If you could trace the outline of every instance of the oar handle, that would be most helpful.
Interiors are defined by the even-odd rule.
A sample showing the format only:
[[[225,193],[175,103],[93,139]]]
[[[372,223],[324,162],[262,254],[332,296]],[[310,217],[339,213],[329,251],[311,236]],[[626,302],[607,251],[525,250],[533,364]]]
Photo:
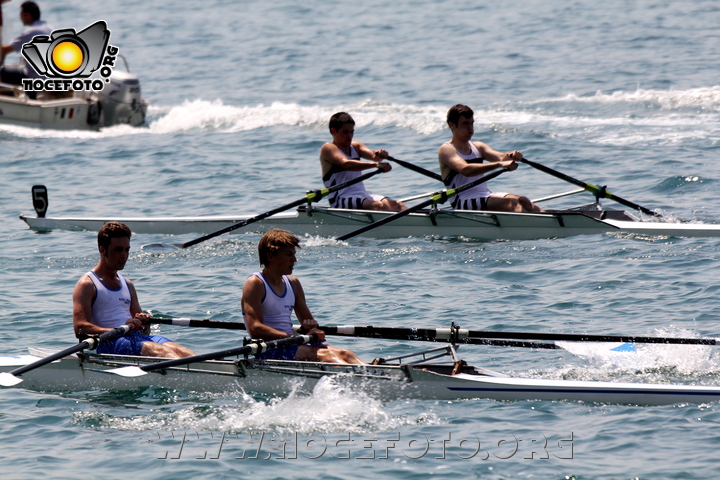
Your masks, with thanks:
[[[375,171],[367,173],[349,181],[330,187],[322,189],[309,191],[302,198],[282,206],[247,219],[219,230],[182,244],[181,247],[186,248],[235,230],[282,212],[303,204],[303,203],[318,202],[330,193],[337,191],[370,178],[379,173],[383,173],[383,170],[378,168]]]
[[[396,163],[408,169],[424,175],[435,180],[442,181],[441,175],[409,162],[394,158],[392,156],[388,156],[387,159]]]

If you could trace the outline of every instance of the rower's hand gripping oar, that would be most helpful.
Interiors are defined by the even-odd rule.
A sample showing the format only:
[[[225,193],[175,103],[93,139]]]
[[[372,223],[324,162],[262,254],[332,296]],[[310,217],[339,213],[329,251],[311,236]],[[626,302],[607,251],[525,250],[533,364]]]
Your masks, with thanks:
[[[104,333],[97,337],[90,337],[74,346],[43,358],[30,364],[20,367],[9,372],[0,373],[0,385],[7,387],[15,385],[23,381],[22,379],[17,376],[47,364],[64,357],[85,349],[95,349],[100,342],[119,337],[125,335],[133,330],[132,325],[123,325]]]
[[[282,206],[255,216],[212,233],[203,236],[185,243],[181,244],[181,248],[187,248],[218,236],[235,230],[264,219],[276,214],[304,204],[304,203],[317,202],[329,194],[368,179],[379,173],[383,173],[383,170],[378,168],[377,170],[360,176],[356,178],[334,186],[317,190],[308,191],[305,196],[297,200]]]
[[[396,163],[408,169],[416,172],[439,181],[443,181],[441,175],[409,162],[393,158],[392,156],[388,156],[387,159]]]
[[[202,361],[211,360],[232,356],[245,355],[255,355],[269,350],[315,342],[317,341],[317,335],[300,335],[272,341],[265,342],[258,340],[242,347],[237,347],[220,351],[154,363],[138,367],[134,366],[123,367],[101,371],[104,373],[110,373],[125,377],[135,377],[145,375],[149,372]]]
[[[657,217],[662,217],[662,215],[635,203],[613,194],[607,190],[605,186],[601,187],[576,179],[565,174],[533,161],[524,158],[519,161],[527,164],[536,169],[583,188],[592,193],[598,198],[607,198],[626,206],[640,211],[645,214]]]
[[[492,179],[507,171],[506,169],[501,169],[453,189],[448,189],[431,194],[431,198],[425,201],[377,221],[360,228],[347,234],[337,237],[336,240],[343,241],[361,234],[365,232],[381,226],[419,210],[428,206],[446,202],[450,198],[463,191]]]

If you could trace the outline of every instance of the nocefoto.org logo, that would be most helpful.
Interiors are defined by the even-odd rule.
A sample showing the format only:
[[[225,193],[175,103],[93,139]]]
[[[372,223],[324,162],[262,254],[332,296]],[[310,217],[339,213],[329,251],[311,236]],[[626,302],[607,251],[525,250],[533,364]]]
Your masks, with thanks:
[[[21,54],[37,73],[47,77],[47,79],[37,79],[27,78],[23,79],[23,90],[28,91],[101,91],[111,75],[120,48],[109,45],[110,31],[104,21],[99,21],[76,33],[75,29],[66,29],[54,30],[50,36],[44,35],[35,36],[32,41],[23,45]],[[88,78],[97,70],[104,80]]]

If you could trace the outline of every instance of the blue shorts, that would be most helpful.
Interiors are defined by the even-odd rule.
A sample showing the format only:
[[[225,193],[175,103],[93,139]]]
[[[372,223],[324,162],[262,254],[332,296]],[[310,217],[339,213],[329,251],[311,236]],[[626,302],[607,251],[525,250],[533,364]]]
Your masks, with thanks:
[[[269,350],[263,353],[256,355],[256,360],[294,360],[296,353],[300,346],[301,345],[295,345],[288,347],[279,349],[275,349]],[[312,346],[321,346],[325,344],[321,342],[315,342],[317,343],[305,344]]]
[[[101,342],[96,351],[99,354],[130,355],[141,356],[142,345],[146,342],[149,341],[161,344],[172,341],[164,337],[156,335],[145,335],[137,333],[134,333],[114,339]]]
[[[300,345],[294,345],[289,347],[278,349],[272,349],[257,355],[254,357],[258,360],[294,360],[295,355]]]

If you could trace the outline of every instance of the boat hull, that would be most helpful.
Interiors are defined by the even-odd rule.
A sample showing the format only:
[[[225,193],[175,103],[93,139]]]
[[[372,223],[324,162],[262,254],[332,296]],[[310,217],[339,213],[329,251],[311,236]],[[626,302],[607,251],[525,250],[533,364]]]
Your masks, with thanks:
[[[385,400],[405,398],[438,400],[487,399],[505,401],[538,400],[644,405],[661,405],[681,403],[706,403],[720,400],[720,386],[671,385],[515,378],[506,377],[486,370],[464,367],[462,374],[450,375],[451,365],[404,365],[352,366],[309,362],[275,361],[259,364],[246,359],[199,362],[131,378],[106,373],[108,369],[131,365],[144,365],[158,360],[146,357],[126,357],[106,355],[82,355],[77,357],[67,357],[23,374],[23,381],[17,387],[43,391],[64,391],[123,390],[154,386],[191,391],[229,394],[247,392],[277,396],[286,396],[293,392],[311,392],[318,382],[330,380],[345,387],[362,389],[367,394]],[[0,357],[0,372],[7,372],[41,358],[30,355]]]
[[[592,212],[515,213],[443,210],[423,211],[411,214],[365,232],[364,236],[379,238],[438,236],[453,236],[487,240],[525,240],[543,238],[555,238],[606,233],[626,233],[653,236],[720,237],[720,225],[683,223],[641,222],[620,211]],[[109,221],[123,221],[134,233],[176,235],[212,233],[252,217],[248,216],[180,217],[55,217],[57,218],[20,216],[33,230],[46,231],[55,229],[96,231]],[[325,237],[337,237],[393,214],[389,212],[349,210],[316,207],[311,209],[302,208],[293,212],[281,213],[236,230],[231,233],[262,233],[273,228],[285,229],[297,235],[315,235]]]

